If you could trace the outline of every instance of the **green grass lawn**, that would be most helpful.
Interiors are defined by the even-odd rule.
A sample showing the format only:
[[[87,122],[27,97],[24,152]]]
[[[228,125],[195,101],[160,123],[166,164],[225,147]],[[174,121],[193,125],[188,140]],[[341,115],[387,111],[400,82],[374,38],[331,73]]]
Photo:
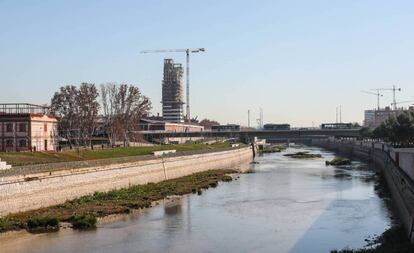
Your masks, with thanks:
[[[230,147],[230,143],[216,143],[211,145],[201,144],[189,144],[167,145],[160,145],[149,147],[134,147],[122,148],[124,147],[100,150],[102,149],[88,150],[89,149],[72,150],[60,152],[16,152],[0,153],[0,159],[14,166],[18,166],[50,163],[76,161],[80,161],[100,159],[134,156],[149,155],[154,151],[163,150],[174,149],[178,152],[185,151],[199,150],[222,149]]]

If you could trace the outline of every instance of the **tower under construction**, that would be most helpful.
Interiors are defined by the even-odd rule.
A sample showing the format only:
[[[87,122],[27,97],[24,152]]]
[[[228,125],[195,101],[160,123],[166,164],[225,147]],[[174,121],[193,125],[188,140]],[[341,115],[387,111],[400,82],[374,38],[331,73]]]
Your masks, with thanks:
[[[162,85],[162,105],[163,109],[162,111],[163,115],[163,120],[170,122],[174,122],[179,123],[184,122],[183,103],[183,87],[182,83],[183,69],[181,64],[174,63],[173,59],[164,59],[164,71]]]

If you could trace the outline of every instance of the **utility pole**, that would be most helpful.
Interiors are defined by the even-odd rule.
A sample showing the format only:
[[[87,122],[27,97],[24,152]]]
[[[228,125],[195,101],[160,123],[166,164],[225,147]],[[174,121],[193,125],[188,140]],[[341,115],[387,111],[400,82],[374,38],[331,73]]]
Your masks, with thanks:
[[[264,109],[260,108],[260,119],[261,129],[263,129],[263,124],[264,126],[263,121],[263,110]]]
[[[248,128],[250,128],[250,108],[248,111]]]
[[[263,127],[263,109],[261,108],[259,108],[259,118],[257,120],[258,125],[259,129],[262,129]]]
[[[342,123],[342,115],[341,104],[339,107],[339,119],[340,119],[339,123]]]
[[[335,123],[338,123],[338,107],[336,107],[336,119]]]

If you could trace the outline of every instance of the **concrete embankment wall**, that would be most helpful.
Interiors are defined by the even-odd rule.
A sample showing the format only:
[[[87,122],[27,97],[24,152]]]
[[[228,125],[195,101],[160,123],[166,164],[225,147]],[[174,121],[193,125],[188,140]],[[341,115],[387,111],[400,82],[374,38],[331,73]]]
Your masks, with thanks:
[[[414,169],[414,163],[409,163],[413,158],[413,154],[408,150],[394,149],[387,146],[386,144],[380,143],[358,141],[336,140],[314,140],[312,144],[318,146],[341,153],[345,153],[348,155],[353,156],[374,163],[378,169],[382,171],[384,175],[392,197],[393,204],[411,242],[414,242],[414,235],[413,231],[414,221],[414,182],[412,177]],[[398,165],[404,165],[403,168]]]
[[[247,169],[249,164],[253,159],[253,152],[251,147],[237,149],[177,157],[159,158],[131,163],[115,164],[106,166],[85,168],[81,169],[56,171],[52,174],[48,173],[31,174],[29,179],[23,175],[6,177],[0,178],[0,217],[12,213],[34,209],[62,203],[68,200],[98,191],[107,191],[138,184],[145,184],[149,182],[156,182],[181,177],[195,173],[213,169],[225,169],[232,168],[242,170]]]

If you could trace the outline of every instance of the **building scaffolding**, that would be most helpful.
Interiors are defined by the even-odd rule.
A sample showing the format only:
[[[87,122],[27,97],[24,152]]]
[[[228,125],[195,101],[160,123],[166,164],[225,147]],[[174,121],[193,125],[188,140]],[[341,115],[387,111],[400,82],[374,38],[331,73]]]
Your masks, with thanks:
[[[163,120],[171,122],[180,123],[184,122],[183,103],[183,87],[182,83],[183,69],[181,64],[174,63],[173,59],[164,59],[164,72],[162,84],[162,104]]]

